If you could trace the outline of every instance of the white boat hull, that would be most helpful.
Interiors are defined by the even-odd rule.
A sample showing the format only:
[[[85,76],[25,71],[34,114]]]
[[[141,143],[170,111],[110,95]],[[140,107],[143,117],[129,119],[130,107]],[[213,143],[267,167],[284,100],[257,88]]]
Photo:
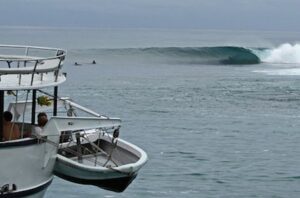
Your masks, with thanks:
[[[6,142],[1,142],[0,145],[1,170],[0,185],[0,197],[43,197],[44,194],[47,188],[51,183],[53,178],[53,169],[55,164],[57,148],[49,144],[44,141],[40,142],[36,139],[30,138],[26,138],[24,139],[17,140]]]

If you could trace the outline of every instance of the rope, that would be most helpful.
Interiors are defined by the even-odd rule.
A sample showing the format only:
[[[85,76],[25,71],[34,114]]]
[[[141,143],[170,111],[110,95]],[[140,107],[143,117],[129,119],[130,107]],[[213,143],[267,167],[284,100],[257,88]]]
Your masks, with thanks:
[[[54,95],[41,90],[36,90],[39,91],[41,93],[42,93],[53,98],[54,98]],[[60,100],[66,102],[73,102],[68,99],[66,99],[59,97],[58,96],[58,100]],[[76,118],[77,115],[75,111],[77,109],[72,108],[74,107],[70,104],[69,104],[71,109],[74,109],[74,112],[73,110],[72,112]],[[105,115],[102,115],[98,114],[100,115],[96,117],[98,117],[101,116],[99,117],[109,118],[109,117]],[[83,109],[82,111],[84,111]],[[66,106],[65,107],[66,109]],[[79,109],[80,111],[80,108]]]
[[[115,162],[113,161],[115,160],[111,159],[112,151],[110,155],[109,155],[102,149],[97,145],[89,140],[88,138],[84,137],[83,138],[88,141],[88,144],[89,142],[92,146],[93,149],[96,153],[98,149],[98,151],[99,151],[108,157],[108,159],[106,163],[103,164],[103,167],[106,166],[107,162],[108,164],[108,161],[112,161],[115,165],[117,168],[118,166],[119,165]],[[114,149],[117,147],[115,146],[112,148]],[[94,150],[95,147],[96,150]]]
[[[112,142],[111,142],[113,146],[113,147],[109,155],[108,154],[108,159],[107,160],[104,164],[105,167],[106,165],[109,161],[112,161],[117,167],[117,165],[112,159],[112,154],[115,149],[117,145],[117,138],[115,142],[114,143],[115,138],[112,138]]]

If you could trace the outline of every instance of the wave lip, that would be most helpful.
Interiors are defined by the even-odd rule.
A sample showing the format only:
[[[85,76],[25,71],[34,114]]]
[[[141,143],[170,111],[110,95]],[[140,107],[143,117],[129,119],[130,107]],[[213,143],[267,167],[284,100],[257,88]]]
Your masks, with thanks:
[[[228,65],[245,64],[256,64],[260,63],[260,58],[249,49],[241,47],[229,46],[221,46],[219,47],[163,47],[141,48],[140,50],[144,52],[153,56],[158,56],[168,61],[172,62],[172,61],[180,63],[201,64],[224,64]]]

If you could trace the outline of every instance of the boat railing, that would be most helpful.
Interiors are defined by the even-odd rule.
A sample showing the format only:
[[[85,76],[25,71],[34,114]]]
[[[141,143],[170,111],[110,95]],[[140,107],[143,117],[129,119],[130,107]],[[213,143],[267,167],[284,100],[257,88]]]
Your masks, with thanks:
[[[100,114],[95,112],[92,110],[72,101],[71,99],[67,97],[62,97],[64,98],[58,98],[57,105],[58,109],[63,109],[66,111],[59,110],[62,115],[65,115],[69,117],[75,117],[80,115],[75,115],[75,110],[77,113],[77,110],[81,111],[89,116],[101,118],[105,119],[109,119],[109,117]],[[32,108],[32,100],[26,100],[28,101],[20,100],[22,101],[14,102],[10,102],[8,106],[7,110],[13,113],[15,121],[18,121],[25,110],[25,113],[29,113]],[[36,111],[39,112],[51,112],[52,109],[53,111],[53,102],[51,102],[51,105],[47,106],[43,106],[37,105],[36,107]],[[44,93],[46,92],[41,92]]]
[[[26,76],[25,84],[28,86],[33,86],[34,81],[37,74],[41,77],[36,80],[43,81],[43,75],[46,73],[53,73],[54,78],[51,81],[57,82],[59,73],[59,71],[62,67],[66,54],[65,50],[54,48],[49,48],[32,46],[10,45],[0,45],[0,82],[3,76],[8,76],[17,75],[18,82],[12,84],[22,85],[22,77]]]
[[[121,124],[121,120],[118,118],[112,118],[106,119],[108,118],[94,117],[74,117],[54,116],[56,117],[51,117],[45,126],[43,130],[43,134],[46,135],[50,135],[54,131],[58,131],[59,133],[63,131],[76,131],[80,130],[97,129],[111,128],[114,129],[120,128]]]

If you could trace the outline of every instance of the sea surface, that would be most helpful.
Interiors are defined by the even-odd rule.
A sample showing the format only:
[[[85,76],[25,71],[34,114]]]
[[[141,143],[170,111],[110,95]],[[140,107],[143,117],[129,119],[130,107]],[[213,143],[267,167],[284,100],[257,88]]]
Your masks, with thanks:
[[[168,198],[181,197],[185,198],[212,197],[283,197],[296,198],[300,197],[300,46],[300,32],[279,32],[200,30],[126,29],[102,29],[14,27],[0,27],[0,43],[47,46],[64,48],[69,51],[64,67],[68,80],[59,90],[59,95],[71,97],[75,101],[102,114],[121,118],[123,122],[120,135],[124,139],[144,149],[149,157],[149,161],[126,191],[122,193],[114,193],[91,186],[84,186],[68,182],[56,177],[46,193],[46,198],[62,197],[67,198],[85,197],[124,198],[146,198],[159,197]],[[90,64],[94,59],[97,64]],[[74,66],[75,61],[80,65]]]

